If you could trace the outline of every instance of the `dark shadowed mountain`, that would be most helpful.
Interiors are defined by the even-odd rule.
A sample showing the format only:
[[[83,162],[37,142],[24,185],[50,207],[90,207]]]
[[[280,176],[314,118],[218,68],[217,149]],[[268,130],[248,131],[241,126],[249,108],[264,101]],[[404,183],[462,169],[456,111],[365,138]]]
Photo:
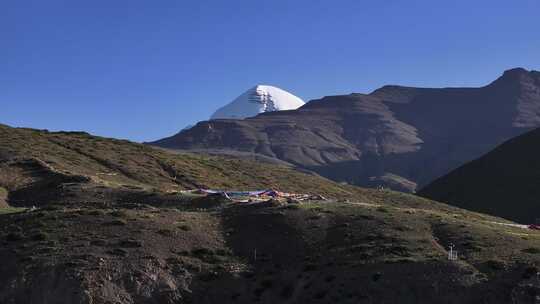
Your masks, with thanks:
[[[420,195],[455,205],[467,209],[495,215],[525,223],[533,223],[540,215],[540,129],[538,129],[510,140],[486,155],[465,165],[438,179],[420,191]]]
[[[398,190],[413,191],[467,162],[484,154],[508,139],[540,126],[540,72],[518,68],[507,71],[500,78],[488,85],[480,88],[417,88],[397,86],[385,86],[369,94],[355,94],[325,97],[319,100],[313,100],[297,110],[267,113],[243,120],[215,120],[200,122],[194,127],[167,138],[150,143],[158,146],[177,149],[221,149],[255,153],[279,159],[317,172],[332,179],[367,186],[385,185]]]

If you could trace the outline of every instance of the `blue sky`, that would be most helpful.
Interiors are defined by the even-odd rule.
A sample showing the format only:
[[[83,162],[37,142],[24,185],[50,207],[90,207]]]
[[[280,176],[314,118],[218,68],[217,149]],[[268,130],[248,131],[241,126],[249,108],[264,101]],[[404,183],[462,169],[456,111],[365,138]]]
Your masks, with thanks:
[[[141,1],[137,0],[48,1],[2,0],[0,4],[0,123],[54,130],[84,130],[98,135],[142,141],[154,140],[175,133],[188,124],[205,119],[216,109],[257,83],[279,86],[307,100],[329,95],[368,92],[385,84],[395,84],[436,87],[445,86],[480,86],[492,81],[506,69],[518,66],[540,70],[540,35],[538,28],[539,0],[446,1],[344,0],[322,1],[312,0],[230,1],[182,0]]]

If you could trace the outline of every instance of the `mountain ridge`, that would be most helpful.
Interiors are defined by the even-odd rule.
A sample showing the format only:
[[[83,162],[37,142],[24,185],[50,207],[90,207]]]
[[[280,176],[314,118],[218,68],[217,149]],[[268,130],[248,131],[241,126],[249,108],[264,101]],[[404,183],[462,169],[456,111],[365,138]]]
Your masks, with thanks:
[[[364,186],[388,186],[398,190],[411,192],[469,161],[482,155],[509,138],[519,135],[540,125],[540,73],[519,68],[509,70],[493,82],[479,88],[417,88],[392,85],[382,87],[368,94],[355,93],[347,95],[330,96],[310,101],[296,110],[267,113],[243,120],[217,120],[200,122],[193,128],[149,144],[175,149],[223,149],[257,153],[276,158],[316,172],[332,179]]]

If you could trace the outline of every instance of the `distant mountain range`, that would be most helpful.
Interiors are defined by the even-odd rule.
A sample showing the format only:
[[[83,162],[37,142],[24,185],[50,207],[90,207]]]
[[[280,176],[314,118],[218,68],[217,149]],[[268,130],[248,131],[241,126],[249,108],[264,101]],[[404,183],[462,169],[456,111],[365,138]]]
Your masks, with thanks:
[[[535,223],[540,217],[540,128],[510,140],[486,155],[465,165],[438,179],[420,191],[419,195],[433,199],[466,209],[494,215],[524,223]]]
[[[483,155],[504,141],[540,126],[540,72],[518,68],[507,71],[498,79],[486,86],[478,88],[418,88],[398,86],[385,86],[369,94],[355,94],[327,97],[309,102],[297,110],[272,112],[241,120],[221,119],[200,122],[194,127],[150,144],[175,149],[199,150],[205,149],[249,152],[275,158],[316,172],[332,179],[364,186],[384,186],[403,191],[414,191],[467,162]]]

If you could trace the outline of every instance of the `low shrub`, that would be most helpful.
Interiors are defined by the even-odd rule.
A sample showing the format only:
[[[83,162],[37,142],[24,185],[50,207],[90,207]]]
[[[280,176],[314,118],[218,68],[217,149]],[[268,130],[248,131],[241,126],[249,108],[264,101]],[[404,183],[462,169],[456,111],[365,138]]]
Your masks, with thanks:
[[[33,235],[32,235],[31,239],[35,241],[44,241],[49,240],[50,237],[49,234],[48,234],[44,232],[39,232]]]
[[[125,220],[121,219],[117,220],[116,220],[105,223],[106,225],[113,226],[123,226],[127,225],[127,222]]]
[[[191,229],[191,227],[185,224],[184,225],[180,225],[178,228],[181,230],[186,231],[190,231]]]
[[[532,248],[527,248],[522,250],[522,252],[532,254],[540,254],[540,250],[539,248],[531,247]]]
[[[18,232],[12,232],[6,235],[6,241],[11,242],[15,242],[20,241],[24,239],[24,235],[22,233]]]
[[[196,248],[191,251],[192,255],[197,256],[203,256],[210,255],[214,255],[214,253],[211,249],[205,248]]]
[[[383,207],[378,207],[376,210],[379,212],[385,213],[389,213],[389,210],[387,208]]]
[[[161,229],[156,232],[159,234],[165,236],[170,237],[174,235],[174,232],[172,230],[168,229]]]

